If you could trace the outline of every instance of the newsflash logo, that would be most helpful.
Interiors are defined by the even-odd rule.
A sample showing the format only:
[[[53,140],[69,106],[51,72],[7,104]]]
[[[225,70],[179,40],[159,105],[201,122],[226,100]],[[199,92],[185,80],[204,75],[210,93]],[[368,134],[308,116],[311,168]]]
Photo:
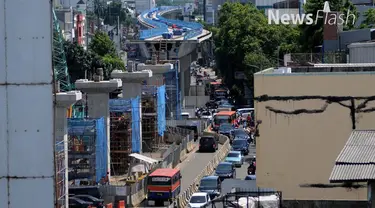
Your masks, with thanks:
[[[268,24],[283,24],[288,25],[290,24],[297,25],[305,23],[306,25],[310,25],[317,24],[318,19],[324,19],[324,24],[333,25],[340,25],[355,24],[356,17],[348,8],[347,14],[328,13],[330,12],[329,1],[325,1],[323,10],[318,10],[314,21],[314,15],[310,13],[306,14],[284,14],[280,15],[279,10],[268,10]]]

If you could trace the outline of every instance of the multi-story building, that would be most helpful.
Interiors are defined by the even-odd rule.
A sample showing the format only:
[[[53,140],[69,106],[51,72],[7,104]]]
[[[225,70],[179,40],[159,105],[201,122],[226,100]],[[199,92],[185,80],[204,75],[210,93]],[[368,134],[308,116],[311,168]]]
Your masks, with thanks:
[[[147,10],[149,10],[155,7],[156,6],[155,1],[156,0],[136,0],[135,3],[135,5],[136,13],[139,14]]]
[[[76,14],[74,18],[74,25],[75,37],[75,41],[80,45],[84,47],[86,47],[85,32],[84,34],[85,28],[85,16],[81,14]]]
[[[257,153],[257,186],[262,187],[271,187],[281,191],[284,199],[290,202],[297,201],[301,205],[305,203],[323,203],[330,202],[329,207],[343,207],[341,203],[354,203],[354,207],[361,207],[367,198],[367,188],[347,189],[343,184],[334,186],[328,181],[337,157],[353,130],[366,130],[374,128],[375,114],[373,109],[375,102],[373,98],[375,85],[375,64],[337,64],[329,65],[321,64],[316,66],[278,69],[268,69],[255,74],[254,78],[256,119],[260,121],[256,147]]]

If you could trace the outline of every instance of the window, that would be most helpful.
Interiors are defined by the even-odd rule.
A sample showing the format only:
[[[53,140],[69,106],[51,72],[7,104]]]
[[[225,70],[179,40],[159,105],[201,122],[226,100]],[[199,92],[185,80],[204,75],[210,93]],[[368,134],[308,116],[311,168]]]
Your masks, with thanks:
[[[156,176],[152,176],[154,177],[149,177],[148,182],[149,185],[172,185],[171,180],[171,178],[169,177],[164,177]]]
[[[78,37],[81,37],[82,35],[82,28],[80,27],[78,27]]]
[[[232,145],[237,146],[246,145],[247,143],[247,141],[242,139],[238,139],[237,141],[237,139],[233,141]],[[230,152],[229,154],[231,154]]]
[[[207,201],[207,200],[206,196],[192,196],[190,200],[190,203],[206,203]]]
[[[238,153],[230,153],[226,156],[229,157],[238,157],[241,155]]]
[[[232,165],[226,164],[220,164],[218,165],[216,170],[221,171],[231,171],[232,169]]]
[[[200,186],[205,187],[210,187],[215,188],[219,185],[218,184],[217,180],[216,180],[204,179],[206,180],[201,180]]]

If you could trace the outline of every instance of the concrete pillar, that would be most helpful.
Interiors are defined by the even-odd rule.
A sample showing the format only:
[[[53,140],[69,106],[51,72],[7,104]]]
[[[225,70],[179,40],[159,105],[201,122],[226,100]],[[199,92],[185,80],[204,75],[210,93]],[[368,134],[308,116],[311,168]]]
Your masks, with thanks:
[[[125,72],[117,70],[116,70],[112,72],[111,77],[113,78],[117,78],[122,80],[122,97],[125,99],[130,99],[139,96],[141,100],[142,91],[142,82],[146,80],[146,81],[153,76],[152,71],[148,70],[145,70],[133,72]],[[140,128],[139,132],[140,144],[140,149],[142,153],[143,140],[142,139],[142,110],[141,101],[139,104],[140,111],[139,109],[140,116],[139,114],[139,124]]]
[[[150,65],[142,64],[138,64],[138,69],[141,70],[151,70],[152,72],[152,77],[149,78],[147,83],[148,85],[152,85],[159,86],[164,84],[166,83],[162,83],[161,85],[161,82],[164,78],[164,74],[166,73],[174,70],[173,65],[174,64],[167,63],[165,64],[160,64]]]
[[[97,118],[104,117],[105,121],[106,128],[107,142],[107,153],[108,151],[107,160],[107,169],[110,173],[110,162],[111,164],[110,157],[110,125],[109,102],[109,93],[114,91],[123,85],[122,84],[121,80],[115,79],[107,81],[98,81],[100,82],[88,81],[86,78],[81,80],[77,80],[75,84],[76,88],[86,93],[87,93],[87,97],[88,115],[91,118]]]
[[[68,140],[67,117],[67,109],[73,104],[78,101],[82,99],[82,93],[78,91],[73,91],[69,92],[66,92],[56,93],[56,98],[55,119],[54,117],[55,123],[55,130],[56,142],[60,142],[63,141],[64,145],[64,157],[65,175],[65,179],[64,183],[65,189],[65,207],[68,208],[69,203],[68,198],[68,189],[69,191],[68,182]]]

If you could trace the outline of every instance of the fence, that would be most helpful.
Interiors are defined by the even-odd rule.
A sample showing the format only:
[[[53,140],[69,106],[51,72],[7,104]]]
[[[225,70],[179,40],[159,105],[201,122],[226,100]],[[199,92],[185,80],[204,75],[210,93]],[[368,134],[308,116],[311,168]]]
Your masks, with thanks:
[[[111,137],[110,144],[111,166],[111,175],[119,175],[126,174],[128,169],[129,158],[129,154],[133,152],[140,153],[140,131],[139,133],[140,125],[140,119],[139,104],[140,100],[138,97],[133,99],[112,99],[109,101],[110,119],[110,129]]]
[[[186,152],[191,151],[193,146],[192,145],[193,139],[192,132],[187,130],[182,130],[176,127],[170,127],[166,129],[165,134],[174,134],[175,138],[175,142],[163,153],[163,159],[157,164],[153,168],[150,172],[158,168],[175,168],[177,164],[185,159]],[[138,178],[135,183],[131,184],[127,184],[122,186],[108,185],[104,185],[99,187],[104,199],[113,201],[115,207],[117,201],[121,200],[125,200],[127,204],[135,206],[140,204],[145,198],[147,191],[145,188],[147,180],[147,176],[143,178]]]
[[[88,180],[92,184],[99,182],[102,178],[106,176],[107,168],[107,159],[108,155],[107,150],[107,140],[105,132],[105,125],[104,118],[96,119],[74,119],[68,119],[68,162],[69,168],[73,170],[69,172],[69,180],[84,179]]]
[[[251,207],[258,208],[267,207],[278,208],[282,208],[282,196],[281,192],[264,190],[258,188],[258,189],[251,191],[229,193],[223,196],[213,200],[204,206],[204,208],[235,207]],[[266,200],[268,201],[261,202],[261,198],[265,196],[271,196],[275,196]]]
[[[325,53],[297,53],[287,54],[290,55],[290,59],[288,62],[304,64],[305,63],[346,63],[346,55],[345,53],[337,52],[329,52]]]

